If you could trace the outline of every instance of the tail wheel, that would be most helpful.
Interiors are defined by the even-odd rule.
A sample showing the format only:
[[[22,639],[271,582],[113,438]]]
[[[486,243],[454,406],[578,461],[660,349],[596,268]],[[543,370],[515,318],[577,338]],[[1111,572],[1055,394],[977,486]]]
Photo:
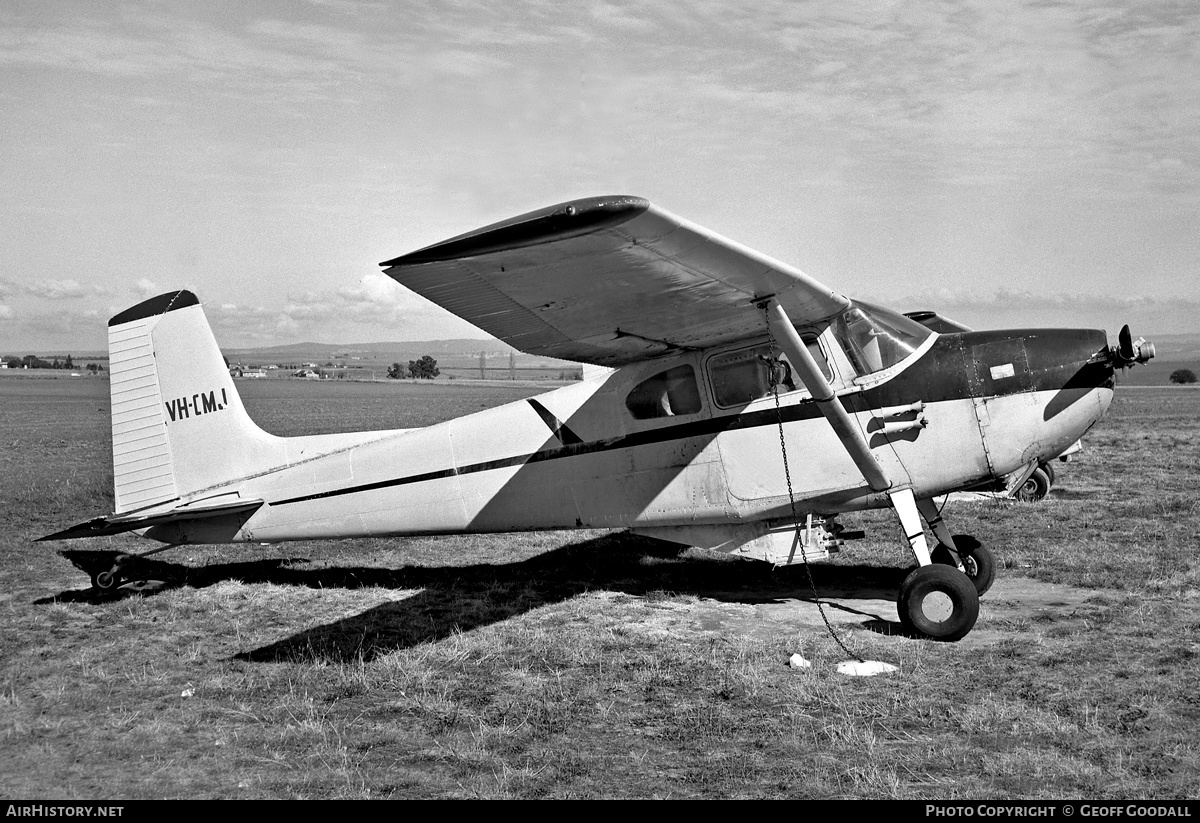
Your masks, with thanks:
[[[991,587],[994,581],[996,572],[994,556],[989,550],[972,537],[965,535],[954,535],[954,541],[962,560],[965,573],[972,583],[978,596],[984,595]],[[939,543],[931,553],[933,563],[957,567],[948,546]]]
[[[92,584],[95,589],[101,592],[107,593],[113,591],[120,585],[121,581],[118,573],[113,570],[106,570],[95,574],[92,578]]]
[[[968,634],[978,618],[979,599],[973,583],[961,571],[946,565],[933,564],[916,568],[901,584],[897,605],[899,618],[903,625],[932,639],[942,641],[956,641]]]
[[[133,558],[126,554],[118,554],[114,559],[113,565],[107,570],[98,572],[92,575],[91,583],[98,592],[109,593],[119,587],[124,580],[123,573],[125,565]]]
[[[1029,476],[1019,488],[1015,491],[1013,496],[1017,499],[1024,502],[1035,502],[1044,499],[1047,495],[1051,486],[1051,478],[1042,467],[1037,467]]]

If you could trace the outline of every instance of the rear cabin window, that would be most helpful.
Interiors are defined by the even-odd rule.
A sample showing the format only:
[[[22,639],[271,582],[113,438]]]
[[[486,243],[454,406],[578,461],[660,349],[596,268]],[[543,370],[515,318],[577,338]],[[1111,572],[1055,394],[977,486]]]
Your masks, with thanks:
[[[743,405],[771,394],[773,385],[778,384],[783,394],[805,388],[784,353],[766,344],[755,347],[717,356],[711,359],[708,367],[716,404],[725,408]],[[832,378],[832,372],[815,336],[804,336],[802,340],[828,380]]]
[[[627,408],[635,419],[650,419],[692,414],[701,411],[701,401],[694,370],[691,365],[683,365],[659,373],[639,383],[629,394],[626,401]]]

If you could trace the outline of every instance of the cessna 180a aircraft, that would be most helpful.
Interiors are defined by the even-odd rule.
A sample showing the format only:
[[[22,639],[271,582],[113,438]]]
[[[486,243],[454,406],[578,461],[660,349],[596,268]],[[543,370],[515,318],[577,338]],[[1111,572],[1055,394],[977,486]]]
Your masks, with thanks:
[[[670,214],[639,197],[609,196],[570,201],[491,225],[382,263],[394,280],[524,352],[604,367],[577,384],[422,429],[280,438],[264,432],[247,415],[196,297],[186,290],[160,295],[120,313],[109,320],[115,511],[44,538],[50,540],[134,532],[167,545],[137,556],[183,544],[596,528],[615,528],[782,565],[823,559],[840,543],[838,514],[891,506],[919,566],[902,582],[898,617],[912,632],[951,641],[969,633],[995,570],[991,552],[972,538],[950,535],[933,498],[1028,470],[1063,452],[1101,418],[1112,398],[1115,369],[1152,358],[1153,346],[1123,329],[1119,345],[1110,347],[1103,331],[1038,329],[941,333],[892,311],[848,298],[800,271]],[[120,584],[127,556],[92,579],[100,590]],[[922,519],[938,541],[931,549]]]

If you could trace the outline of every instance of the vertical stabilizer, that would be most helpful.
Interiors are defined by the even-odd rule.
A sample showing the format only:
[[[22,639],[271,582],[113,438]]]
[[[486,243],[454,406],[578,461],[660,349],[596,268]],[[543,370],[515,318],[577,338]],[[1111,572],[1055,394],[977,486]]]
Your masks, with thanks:
[[[253,472],[279,439],[262,431],[247,415],[197,298],[190,291],[177,291],[151,298],[113,317],[109,323],[110,380],[116,513],[127,512],[174,500]]]

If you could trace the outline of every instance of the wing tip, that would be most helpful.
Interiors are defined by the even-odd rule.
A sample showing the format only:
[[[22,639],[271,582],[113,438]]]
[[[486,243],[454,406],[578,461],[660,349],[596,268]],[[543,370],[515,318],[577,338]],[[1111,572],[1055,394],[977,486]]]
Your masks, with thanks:
[[[628,195],[609,195],[567,201],[486,226],[381,263],[383,267],[403,266],[446,261],[538,245],[588,233],[624,223],[650,209],[650,202],[644,198]]]

